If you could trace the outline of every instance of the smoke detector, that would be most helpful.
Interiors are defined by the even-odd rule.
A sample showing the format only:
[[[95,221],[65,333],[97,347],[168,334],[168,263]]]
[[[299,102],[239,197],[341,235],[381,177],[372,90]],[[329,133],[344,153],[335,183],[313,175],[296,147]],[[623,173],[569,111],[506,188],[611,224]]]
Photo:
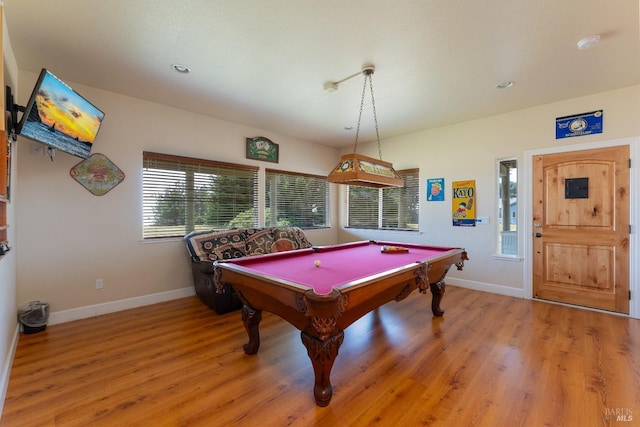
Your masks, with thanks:
[[[592,35],[584,38],[578,41],[577,44],[579,50],[584,50],[592,48],[598,45],[600,39],[600,35]]]

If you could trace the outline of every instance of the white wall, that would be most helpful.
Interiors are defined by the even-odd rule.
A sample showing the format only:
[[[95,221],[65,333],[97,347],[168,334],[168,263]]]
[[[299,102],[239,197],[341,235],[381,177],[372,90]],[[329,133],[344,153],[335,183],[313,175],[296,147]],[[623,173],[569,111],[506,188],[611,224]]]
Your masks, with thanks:
[[[520,256],[524,256],[524,214],[527,203],[523,186],[526,175],[524,156],[526,151],[542,148],[584,144],[640,136],[640,85],[626,88],[453,125],[385,140],[382,145],[383,160],[392,162],[396,169],[420,167],[422,203],[421,210],[420,233],[403,232],[397,233],[342,229],[339,234],[339,241],[346,241],[372,238],[466,247],[470,258],[462,272],[452,271],[448,274],[448,283],[515,296],[525,297],[524,261],[494,257],[497,205],[496,159],[516,156],[519,161],[519,232]],[[451,219],[451,181],[476,179],[477,198],[476,202],[477,216],[490,217],[492,224],[473,227],[453,227]],[[604,114],[603,134],[555,140],[555,118],[592,111],[602,109]],[[445,177],[445,202],[426,202],[426,179]],[[377,144],[359,145],[359,153],[377,157]],[[381,134],[385,130],[381,124]],[[637,217],[635,223],[640,223]]]
[[[105,111],[105,118],[92,152],[104,154],[125,173],[125,180],[104,196],[94,196],[69,176],[69,169],[82,160],[57,151],[53,162],[46,156],[32,154],[33,141],[19,137],[18,191],[20,195],[16,226],[20,241],[17,256],[17,302],[23,304],[32,300],[41,300],[50,303],[52,313],[99,305],[147,295],[193,288],[190,263],[184,243],[180,240],[146,243],[142,241],[142,206],[141,197],[142,151],[150,151],[260,166],[260,178],[264,177],[264,167],[326,175],[336,162],[338,150],[182,111],[140,100],[67,82],[80,93]],[[266,136],[280,145],[280,159],[278,164],[245,160],[245,137]],[[337,242],[337,229],[309,232],[310,240],[315,244],[328,244]],[[37,77],[34,73],[20,72],[21,91],[19,99],[25,103]],[[96,291],[95,282],[98,277],[104,279],[104,288]]]

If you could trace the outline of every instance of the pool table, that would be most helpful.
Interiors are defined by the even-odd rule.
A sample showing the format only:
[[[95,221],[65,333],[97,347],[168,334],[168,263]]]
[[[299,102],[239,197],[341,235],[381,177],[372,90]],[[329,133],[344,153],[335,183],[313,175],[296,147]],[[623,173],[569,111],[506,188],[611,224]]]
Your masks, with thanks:
[[[401,301],[417,288],[423,294],[429,287],[433,295],[431,306],[434,316],[442,316],[444,312],[439,306],[445,290],[444,278],[452,264],[461,270],[467,257],[465,249],[378,241],[363,241],[330,246],[325,246],[215,262],[214,285],[221,290],[224,283],[230,283],[238,293],[243,305],[241,316],[250,340],[244,346],[245,354],[257,354],[260,345],[259,326],[263,310],[276,314],[298,328],[315,373],[314,397],[318,406],[328,406],[332,396],[330,373],[344,338],[344,329],[370,311],[392,300]]]

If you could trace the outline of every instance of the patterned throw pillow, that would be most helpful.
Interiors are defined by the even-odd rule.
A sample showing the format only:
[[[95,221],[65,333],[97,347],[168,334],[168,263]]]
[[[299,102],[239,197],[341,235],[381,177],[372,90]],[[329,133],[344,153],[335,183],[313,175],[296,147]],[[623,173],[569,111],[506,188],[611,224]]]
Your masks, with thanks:
[[[300,249],[308,248],[312,246],[303,230],[298,227],[285,227],[281,228],[274,228],[273,233],[274,241],[272,247],[272,252],[279,252]]]
[[[185,236],[187,247],[193,259],[201,261],[210,261],[237,258],[246,256],[244,238],[243,233],[239,230],[228,230],[213,232],[193,232]]]
[[[272,246],[274,242],[274,237],[271,228],[248,228],[243,230],[245,242],[245,251],[248,256],[263,254],[268,254],[272,252]]]

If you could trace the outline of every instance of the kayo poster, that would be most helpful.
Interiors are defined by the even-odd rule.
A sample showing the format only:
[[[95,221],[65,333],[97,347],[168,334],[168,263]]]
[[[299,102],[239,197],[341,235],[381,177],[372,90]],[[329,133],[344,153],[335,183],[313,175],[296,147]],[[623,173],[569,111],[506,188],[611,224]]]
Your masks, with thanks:
[[[475,191],[475,180],[468,180],[466,181],[456,181],[451,183],[452,187],[452,212],[453,226],[476,226]]]

